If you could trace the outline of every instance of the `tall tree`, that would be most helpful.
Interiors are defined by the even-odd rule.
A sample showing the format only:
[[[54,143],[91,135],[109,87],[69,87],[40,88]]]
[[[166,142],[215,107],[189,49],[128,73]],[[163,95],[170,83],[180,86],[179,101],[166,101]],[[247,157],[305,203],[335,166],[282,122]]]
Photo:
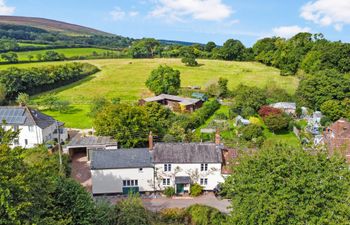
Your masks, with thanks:
[[[220,53],[219,53],[223,60],[233,60],[240,61],[244,60],[244,55],[245,47],[239,40],[229,39],[224,43],[223,47],[220,48]]]
[[[232,208],[231,215],[229,220],[230,224],[286,224],[348,224],[350,220],[350,206],[348,200],[350,196],[350,172],[344,159],[337,156],[329,156],[324,152],[309,152],[302,149],[295,149],[284,146],[278,145],[276,146],[266,146],[262,149],[249,154],[241,154],[238,163],[234,163],[232,175],[226,179],[224,186],[224,190],[232,200]]]
[[[181,84],[180,75],[180,71],[174,69],[168,66],[164,65],[164,66],[160,65],[157,69],[153,70],[150,75],[146,82],[146,85],[149,89],[151,91],[157,95],[164,93],[165,94],[177,94],[179,90]]]

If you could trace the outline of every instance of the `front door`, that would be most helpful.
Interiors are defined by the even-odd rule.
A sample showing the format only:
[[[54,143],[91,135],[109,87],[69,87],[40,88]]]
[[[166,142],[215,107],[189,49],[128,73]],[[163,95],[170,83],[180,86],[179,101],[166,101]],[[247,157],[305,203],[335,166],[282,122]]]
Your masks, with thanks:
[[[176,187],[176,193],[179,194],[184,193],[184,184],[177,184]]]

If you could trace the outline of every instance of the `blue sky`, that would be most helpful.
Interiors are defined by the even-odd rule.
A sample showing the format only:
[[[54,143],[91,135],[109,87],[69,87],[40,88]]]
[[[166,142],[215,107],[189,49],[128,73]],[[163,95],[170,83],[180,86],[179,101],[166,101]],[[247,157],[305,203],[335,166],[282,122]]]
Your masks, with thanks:
[[[327,39],[350,42],[350,0],[236,0],[83,0],[0,0],[0,15],[11,15],[40,17],[54,19],[86,26],[121,35],[135,38],[150,37],[161,39],[178,40],[205,43],[209,41],[214,41],[220,45],[229,38],[240,39],[245,45],[250,46],[261,37],[279,35],[287,38],[300,31],[308,31],[314,33],[323,33]]]

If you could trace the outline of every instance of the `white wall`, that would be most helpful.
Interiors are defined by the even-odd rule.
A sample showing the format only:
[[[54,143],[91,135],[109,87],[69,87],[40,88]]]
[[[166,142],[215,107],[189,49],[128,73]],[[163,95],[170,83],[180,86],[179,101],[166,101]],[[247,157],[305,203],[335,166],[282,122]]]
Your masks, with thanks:
[[[92,190],[93,194],[117,193],[122,193],[123,180],[138,180],[139,191],[142,192],[150,191],[154,191],[153,184],[154,168],[143,168],[142,172],[139,171],[139,168],[129,168],[127,169],[115,169],[95,170],[91,170],[92,176]]]
[[[224,178],[221,174],[221,163],[208,163],[208,171],[201,171],[201,164],[171,164],[171,172],[164,172],[164,164],[155,164],[156,176],[156,184],[157,189],[162,190],[168,186],[163,186],[161,178],[170,178],[170,186],[175,187],[175,176],[189,176],[193,178],[197,176],[198,180],[193,182],[200,184],[200,178],[208,178],[208,184],[203,186],[203,189],[211,191],[216,187],[218,183],[224,182]],[[186,191],[186,186],[185,189]]]

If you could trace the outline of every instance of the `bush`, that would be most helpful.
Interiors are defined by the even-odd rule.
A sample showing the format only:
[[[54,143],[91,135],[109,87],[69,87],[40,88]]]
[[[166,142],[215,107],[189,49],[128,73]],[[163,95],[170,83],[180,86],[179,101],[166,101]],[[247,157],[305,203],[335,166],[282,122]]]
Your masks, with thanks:
[[[270,115],[282,114],[283,113],[282,110],[269,106],[265,105],[266,106],[262,106],[258,112],[261,117],[264,118]]]
[[[265,117],[264,121],[266,125],[271,131],[276,132],[274,131],[279,131],[287,129],[289,124],[290,118],[287,114],[283,113],[284,114],[278,114],[274,115],[272,114],[266,117]]]
[[[190,191],[190,195],[196,197],[200,195],[201,195],[202,191],[203,191],[203,187],[200,185],[196,183],[192,185],[191,184]]]
[[[212,207],[207,206],[198,204],[196,204],[187,208],[187,212],[191,218],[191,224],[209,225],[213,225],[222,224],[225,222],[226,218],[220,211]]]
[[[185,210],[181,208],[167,208],[169,209],[164,209],[160,211],[160,216],[162,221],[167,223],[168,224],[173,223],[188,224],[189,217],[186,210]]]
[[[263,132],[263,129],[259,126],[254,124],[250,124],[246,126],[245,126],[240,129],[240,131],[242,135],[241,137],[246,140],[249,141],[250,141],[254,138],[258,138],[258,137],[262,136]]]
[[[175,188],[173,187],[167,187],[166,189],[165,187],[164,193],[167,197],[171,197],[175,195]]]

